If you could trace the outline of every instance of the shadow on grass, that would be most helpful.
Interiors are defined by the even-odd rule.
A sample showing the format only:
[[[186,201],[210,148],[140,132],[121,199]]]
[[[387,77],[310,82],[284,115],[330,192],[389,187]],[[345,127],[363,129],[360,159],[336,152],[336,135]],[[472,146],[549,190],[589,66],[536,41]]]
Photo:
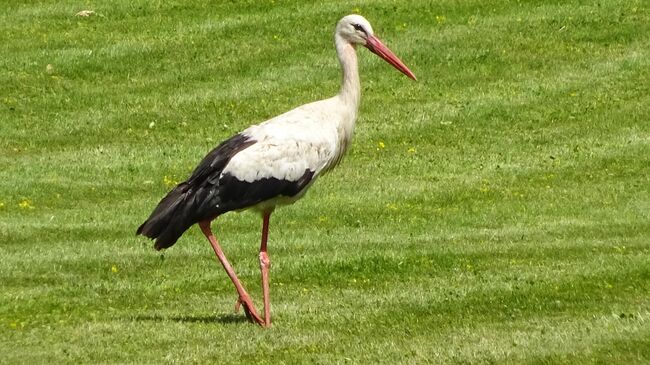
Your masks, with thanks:
[[[147,321],[162,322],[171,321],[183,323],[219,323],[223,324],[238,323],[244,323],[249,322],[247,318],[244,314],[228,314],[215,316],[203,315],[205,316],[199,315],[173,316],[157,315],[148,315],[144,314],[131,317],[132,320],[139,321]]]

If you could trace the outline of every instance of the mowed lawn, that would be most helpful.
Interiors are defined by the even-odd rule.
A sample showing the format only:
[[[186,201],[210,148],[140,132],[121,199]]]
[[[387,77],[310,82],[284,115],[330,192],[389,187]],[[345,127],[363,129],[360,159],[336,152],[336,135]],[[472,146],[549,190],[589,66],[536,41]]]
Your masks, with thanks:
[[[0,364],[185,363],[567,363],[640,364],[650,362],[650,4],[643,0],[561,1],[338,1],[314,3],[278,0],[227,2],[117,0],[113,1],[3,1],[0,5]],[[367,17],[379,35],[419,78],[413,82],[361,47],[359,51],[363,99],[352,150],[337,170],[321,178],[301,202],[273,214],[270,233],[272,329],[261,329],[233,312],[236,293],[205,239],[195,226],[172,248],[160,253],[134,231],[173,184],[185,179],[205,153],[231,134],[301,104],[336,94],[341,79],[331,37],[337,19],[355,11]],[[261,219],[253,213],[230,213],[212,225],[226,253],[259,307],[262,303],[257,255]],[[90,17],[74,16],[81,10],[94,10]]]

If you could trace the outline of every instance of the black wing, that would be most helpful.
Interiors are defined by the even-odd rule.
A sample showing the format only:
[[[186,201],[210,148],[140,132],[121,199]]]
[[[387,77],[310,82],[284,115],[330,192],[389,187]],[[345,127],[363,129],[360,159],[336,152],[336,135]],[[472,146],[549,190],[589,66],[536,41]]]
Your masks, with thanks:
[[[195,223],[213,218],[228,211],[244,209],[270,199],[280,196],[292,197],[301,192],[312,180],[315,171],[306,169],[303,175],[295,181],[283,180],[272,177],[264,178],[251,182],[243,181],[228,173],[223,174],[224,169],[234,155],[257,142],[253,139],[242,134],[238,134],[223,142],[204,157],[187,181],[180,183],[161,201],[148,219],[138,228],[137,233],[156,240],[155,248],[160,249],[172,246],[185,231]]]
[[[155,248],[160,249],[172,246],[182,234],[193,224],[203,219],[205,212],[199,208],[206,205],[203,199],[211,195],[205,190],[213,185],[210,181],[217,181],[221,172],[233,156],[240,151],[255,143],[253,139],[242,134],[238,134],[223,142],[204,157],[188,180],[179,184],[162,199],[146,221],[135,232],[156,240]]]

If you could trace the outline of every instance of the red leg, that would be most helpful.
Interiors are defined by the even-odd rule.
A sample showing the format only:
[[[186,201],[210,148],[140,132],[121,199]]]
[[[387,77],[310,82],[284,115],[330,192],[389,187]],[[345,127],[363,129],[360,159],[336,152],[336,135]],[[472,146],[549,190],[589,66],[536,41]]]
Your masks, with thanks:
[[[269,289],[269,274],[270,260],[267,251],[267,246],[269,223],[271,212],[265,212],[263,215],[263,222],[261,244],[259,256],[262,280],[264,307],[264,327],[270,327],[271,323]]]
[[[236,306],[236,311],[241,303],[244,305],[244,309],[246,314],[249,319],[261,325],[265,325],[265,323],[257,313],[250,297],[237,277],[232,267],[226,258],[216,238],[211,231],[210,226],[211,221],[201,221],[199,225],[203,233],[211,244],[218,258],[237,290],[239,297]]]

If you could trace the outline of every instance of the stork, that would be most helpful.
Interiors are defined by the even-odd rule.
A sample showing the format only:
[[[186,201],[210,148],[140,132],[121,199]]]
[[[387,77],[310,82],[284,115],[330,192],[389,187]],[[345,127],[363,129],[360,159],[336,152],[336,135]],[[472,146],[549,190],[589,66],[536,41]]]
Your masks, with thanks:
[[[371,24],[361,15],[347,15],[337,23],[334,36],[336,50],[342,70],[342,85],[337,96],[303,105],[264,122],[252,126],[224,141],[205,156],[187,180],[177,185],[162,199],[146,221],[137,229],[137,233],[156,240],[154,246],[158,250],[173,246],[184,232],[197,222],[238,292],[235,311],[242,306],[248,319],[264,327],[271,326],[269,290],[269,273],[270,261],[267,249],[270,216],[277,206],[291,204],[301,198],[318,177],[338,164],[350,145],[360,102],[360,83],[357,60],[356,45],[364,46],[410,78],[416,80],[415,74],[374,35]],[[252,209],[262,214],[261,244],[259,252],[264,308],[263,319],[257,312],[250,297],[237,277],[211,229],[211,222],[225,212]]]

